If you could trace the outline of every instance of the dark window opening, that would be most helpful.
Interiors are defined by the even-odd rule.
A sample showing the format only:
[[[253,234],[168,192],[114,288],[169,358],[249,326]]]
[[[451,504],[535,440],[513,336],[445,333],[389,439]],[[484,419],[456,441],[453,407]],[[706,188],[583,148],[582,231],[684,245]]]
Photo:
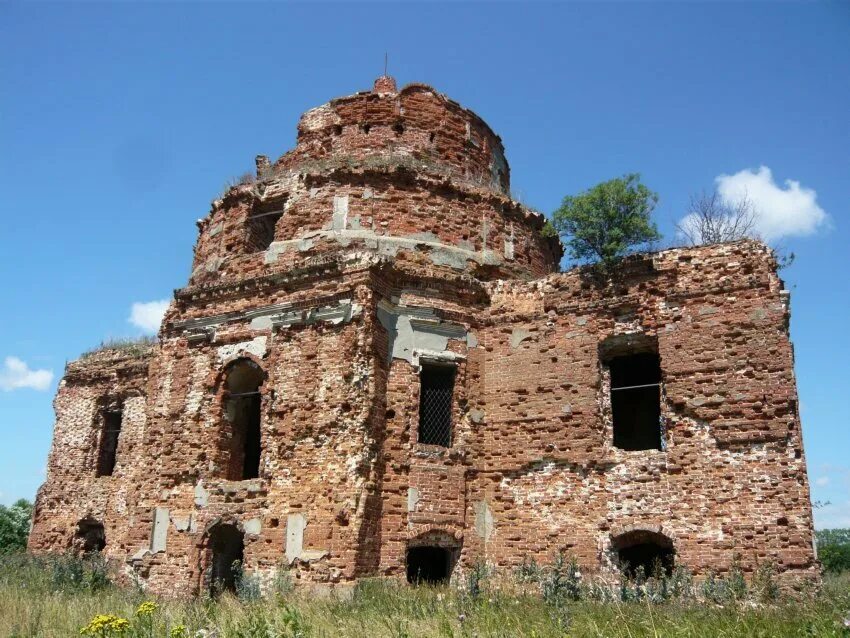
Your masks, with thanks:
[[[259,477],[259,467],[262,447],[261,436],[261,402],[260,387],[263,381],[263,373],[258,365],[246,358],[232,364],[227,376],[226,417],[230,422],[229,459],[226,478],[230,480],[243,480]]]
[[[341,125],[334,125],[333,130],[333,135],[338,136],[342,134],[343,128]]]
[[[102,426],[98,456],[96,476],[111,476],[115,470],[118,442],[122,423],[123,413],[121,409],[115,410],[105,410],[102,414]]]
[[[280,199],[266,202],[261,205],[255,206],[247,220],[247,227],[246,246],[248,252],[259,252],[267,250],[275,238],[276,227],[284,212],[285,199]]]
[[[369,133],[371,129],[371,125],[369,124],[363,124],[362,126],[361,124],[361,129],[363,132],[363,133],[367,134]]]
[[[211,594],[215,596],[226,591],[235,592],[242,569],[244,554],[244,540],[242,534],[234,524],[218,524],[210,531],[209,544],[211,551],[210,578],[209,585]]]
[[[452,562],[452,551],[446,548],[433,546],[421,546],[407,549],[407,581],[412,584],[439,584],[448,583],[450,577]]]
[[[660,395],[661,369],[658,355],[652,351],[613,357],[608,361],[611,385],[611,402],[615,447],[627,450],[637,450],[662,449]]]
[[[650,532],[637,531],[615,540],[615,548],[622,573],[629,578],[634,578],[639,571],[645,577],[663,575],[671,575],[674,567],[675,552],[672,543],[666,536]]]
[[[102,551],[106,544],[104,525],[98,521],[88,520],[79,521],[73,542],[74,552],[78,554],[86,555]]]
[[[423,364],[420,375],[420,393],[418,443],[450,447],[452,442],[452,410],[455,373],[455,367],[446,365],[433,365]]]
[[[400,122],[393,125],[393,130],[397,136],[401,136],[403,134],[404,130],[404,125]]]

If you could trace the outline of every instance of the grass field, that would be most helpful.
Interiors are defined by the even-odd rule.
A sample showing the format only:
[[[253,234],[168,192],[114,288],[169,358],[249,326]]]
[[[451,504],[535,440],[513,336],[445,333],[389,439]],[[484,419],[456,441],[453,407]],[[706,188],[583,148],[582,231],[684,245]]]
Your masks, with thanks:
[[[547,637],[560,636],[662,636],[713,637],[850,636],[844,623],[850,614],[850,574],[826,577],[822,591],[801,600],[779,599],[771,603],[759,603],[749,594],[734,597],[727,592],[725,601],[708,603],[689,597],[650,603],[648,597],[623,603],[621,594],[606,602],[588,600],[565,579],[559,594],[549,580],[543,588],[545,597],[532,587],[528,592],[496,585],[484,578],[473,583],[476,595],[446,587],[409,587],[376,580],[359,585],[348,599],[316,598],[294,590],[247,602],[226,594],[218,600],[172,601],[154,599],[133,588],[119,588],[108,583],[102,570],[84,568],[72,561],[37,561],[22,556],[0,557],[0,634],[3,638],[80,636],[80,630],[101,613],[129,621],[125,630],[123,621],[101,618],[86,635],[102,637],[225,638],[261,638],[305,636],[411,637],[416,636],[472,637],[521,636]]]

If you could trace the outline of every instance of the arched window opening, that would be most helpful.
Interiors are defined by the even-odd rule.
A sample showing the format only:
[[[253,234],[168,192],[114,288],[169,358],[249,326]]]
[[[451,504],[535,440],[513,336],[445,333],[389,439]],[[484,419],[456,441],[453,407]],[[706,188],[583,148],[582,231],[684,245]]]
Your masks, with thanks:
[[[103,524],[98,521],[91,519],[85,519],[78,522],[73,541],[73,552],[79,555],[87,555],[100,552],[105,548],[106,543],[105,532]]]
[[[261,400],[260,387],[263,382],[263,371],[257,364],[248,359],[240,359],[230,366],[226,379],[225,417],[230,424],[228,447],[229,454],[226,477],[230,480],[244,480],[258,477],[261,452]]]
[[[233,524],[217,524],[209,532],[210,568],[209,591],[214,596],[226,591],[235,592],[242,569],[242,565],[244,557],[244,540],[242,532]]]
[[[672,541],[662,534],[648,531],[638,530],[621,535],[614,540],[614,546],[621,571],[626,577],[633,578],[640,570],[645,577],[662,574],[671,575],[675,561],[675,552]]]

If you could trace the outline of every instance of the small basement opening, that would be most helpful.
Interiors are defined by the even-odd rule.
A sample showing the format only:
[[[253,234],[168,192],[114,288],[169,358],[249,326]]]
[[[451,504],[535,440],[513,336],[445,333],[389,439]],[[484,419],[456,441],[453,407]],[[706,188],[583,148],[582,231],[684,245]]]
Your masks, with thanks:
[[[122,424],[123,414],[121,407],[115,409],[107,409],[102,412],[102,426],[98,456],[96,476],[111,476],[115,470],[118,442]]]
[[[105,547],[106,543],[105,532],[103,524],[98,521],[90,519],[84,519],[78,523],[73,542],[74,552],[78,554],[87,555],[102,551]]]
[[[211,552],[210,577],[209,585],[210,593],[214,596],[226,591],[235,592],[244,557],[244,536],[234,524],[218,524],[211,529],[209,537],[209,545]]]
[[[623,574],[633,579],[640,570],[645,577],[662,574],[671,575],[674,567],[675,552],[671,540],[662,534],[645,531],[635,531],[623,535],[615,539],[614,543],[620,568]]]
[[[260,388],[264,379],[263,371],[258,365],[249,359],[239,359],[231,365],[227,375],[226,415],[231,424],[229,446],[229,459],[226,479],[232,480],[244,480],[258,477],[261,452],[261,399]]]
[[[422,444],[450,447],[452,443],[452,412],[453,396],[456,368],[452,365],[446,365],[423,363],[421,367],[420,378],[420,392],[418,442]]]
[[[449,582],[452,560],[452,551],[446,548],[435,546],[420,546],[407,549],[407,582],[413,584],[443,584]]]
[[[626,450],[662,450],[661,407],[661,368],[656,344],[643,341],[636,341],[623,344],[612,343],[606,344],[602,359],[610,373],[610,398],[612,415],[614,447]]]

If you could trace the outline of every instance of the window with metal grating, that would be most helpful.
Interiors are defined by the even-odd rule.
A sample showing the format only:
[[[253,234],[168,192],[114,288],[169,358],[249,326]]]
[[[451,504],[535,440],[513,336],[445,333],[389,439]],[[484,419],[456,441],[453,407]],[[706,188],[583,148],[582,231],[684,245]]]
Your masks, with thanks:
[[[452,409],[455,374],[455,367],[447,365],[423,364],[420,375],[420,397],[418,442],[422,444],[436,445],[450,448],[452,441]]]

